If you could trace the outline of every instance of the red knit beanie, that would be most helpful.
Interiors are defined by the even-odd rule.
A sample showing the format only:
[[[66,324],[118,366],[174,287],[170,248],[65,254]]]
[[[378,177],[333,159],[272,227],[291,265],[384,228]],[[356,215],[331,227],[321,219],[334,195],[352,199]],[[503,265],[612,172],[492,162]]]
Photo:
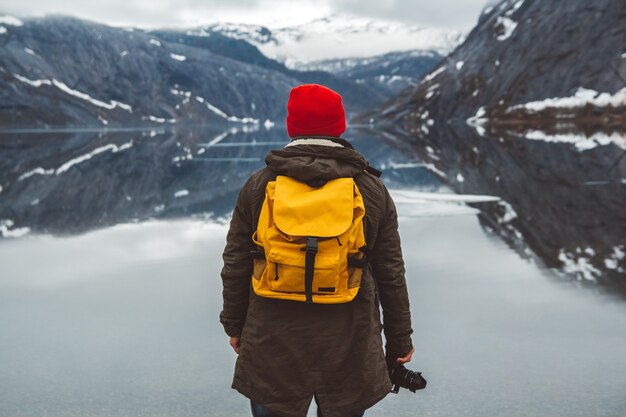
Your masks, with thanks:
[[[303,84],[292,89],[290,95],[288,106],[288,113],[286,121],[288,133],[290,137],[313,135],[338,137],[346,130],[346,118],[341,96],[333,90],[318,84]]]

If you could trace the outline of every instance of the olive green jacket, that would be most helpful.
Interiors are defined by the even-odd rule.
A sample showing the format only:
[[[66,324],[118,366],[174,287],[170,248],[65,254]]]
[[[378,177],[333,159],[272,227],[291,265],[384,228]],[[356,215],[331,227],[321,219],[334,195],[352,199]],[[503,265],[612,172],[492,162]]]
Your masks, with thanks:
[[[305,417],[314,394],[325,417],[346,417],[370,407],[387,395],[391,388],[382,345],[379,301],[382,308],[387,353],[404,357],[412,348],[410,310],[395,206],[384,184],[375,176],[367,172],[368,162],[343,139],[303,138],[292,142],[283,149],[270,152],[266,158],[267,167],[252,175],[241,190],[233,214],[223,256],[223,308],[220,319],[228,336],[240,336],[240,352],[236,363],[233,387],[247,397],[284,417]],[[353,177],[363,197],[366,211],[364,225],[368,255],[368,262],[359,292],[354,300],[346,304],[324,305],[258,297],[251,289],[253,243],[251,237],[256,228],[268,181],[275,180],[277,175],[286,175],[305,182],[343,177]]]

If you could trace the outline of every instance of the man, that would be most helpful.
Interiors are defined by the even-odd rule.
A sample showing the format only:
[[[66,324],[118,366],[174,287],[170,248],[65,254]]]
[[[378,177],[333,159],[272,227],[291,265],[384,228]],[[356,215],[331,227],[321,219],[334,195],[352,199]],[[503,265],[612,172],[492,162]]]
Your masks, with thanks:
[[[341,135],[346,129],[345,112],[340,94],[322,86],[309,83],[292,89],[288,105],[287,128],[291,141],[284,149],[272,151],[266,157],[266,167],[252,175],[240,192],[233,214],[223,256],[224,264],[222,272],[224,305],[220,318],[233,348],[238,355],[232,387],[250,399],[254,416],[305,417],[313,397],[318,405],[318,416],[331,417],[362,416],[365,410],[379,401],[390,392],[391,386],[382,345],[379,300],[382,307],[387,357],[402,364],[410,361],[413,353],[409,304],[395,206],[387,190],[363,157]],[[352,301],[338,304],[321,304],[262,297],[251,290],[251,278],[254,272],[252,252],[256,249],[252,237],[257,228],[268,182],[275,180],[278,175],[289,177],[308,184],[349,177],[353,178],[363,198],[365,213],[363,223],[367,253],[367,260],[357,295]]]

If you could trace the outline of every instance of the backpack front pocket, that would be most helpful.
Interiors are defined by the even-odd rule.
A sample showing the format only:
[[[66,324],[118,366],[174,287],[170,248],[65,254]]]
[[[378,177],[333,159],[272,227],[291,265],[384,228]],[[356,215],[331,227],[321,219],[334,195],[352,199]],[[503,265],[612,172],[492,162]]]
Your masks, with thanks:
[[[270,288],[274,291],[293,293],[305,293],[305,252],[298,251],[298,253],[281,251],[276,250],[269,253],[268,258],[268,267],[266,271],[266,278]],[[339,254],[322,254],[318,253],[315,259],[313,281],[313,294],[334,294],[338,291],[339,273]]]

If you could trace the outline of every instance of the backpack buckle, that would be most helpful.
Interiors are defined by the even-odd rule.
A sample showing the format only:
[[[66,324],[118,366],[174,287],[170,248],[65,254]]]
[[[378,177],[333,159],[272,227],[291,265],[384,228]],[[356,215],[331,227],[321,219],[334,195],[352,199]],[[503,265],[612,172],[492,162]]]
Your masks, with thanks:
[[[306,237],[306,249],[305,249],[307,253],[317,253],[318,249],[318,241],[316,237]]]

